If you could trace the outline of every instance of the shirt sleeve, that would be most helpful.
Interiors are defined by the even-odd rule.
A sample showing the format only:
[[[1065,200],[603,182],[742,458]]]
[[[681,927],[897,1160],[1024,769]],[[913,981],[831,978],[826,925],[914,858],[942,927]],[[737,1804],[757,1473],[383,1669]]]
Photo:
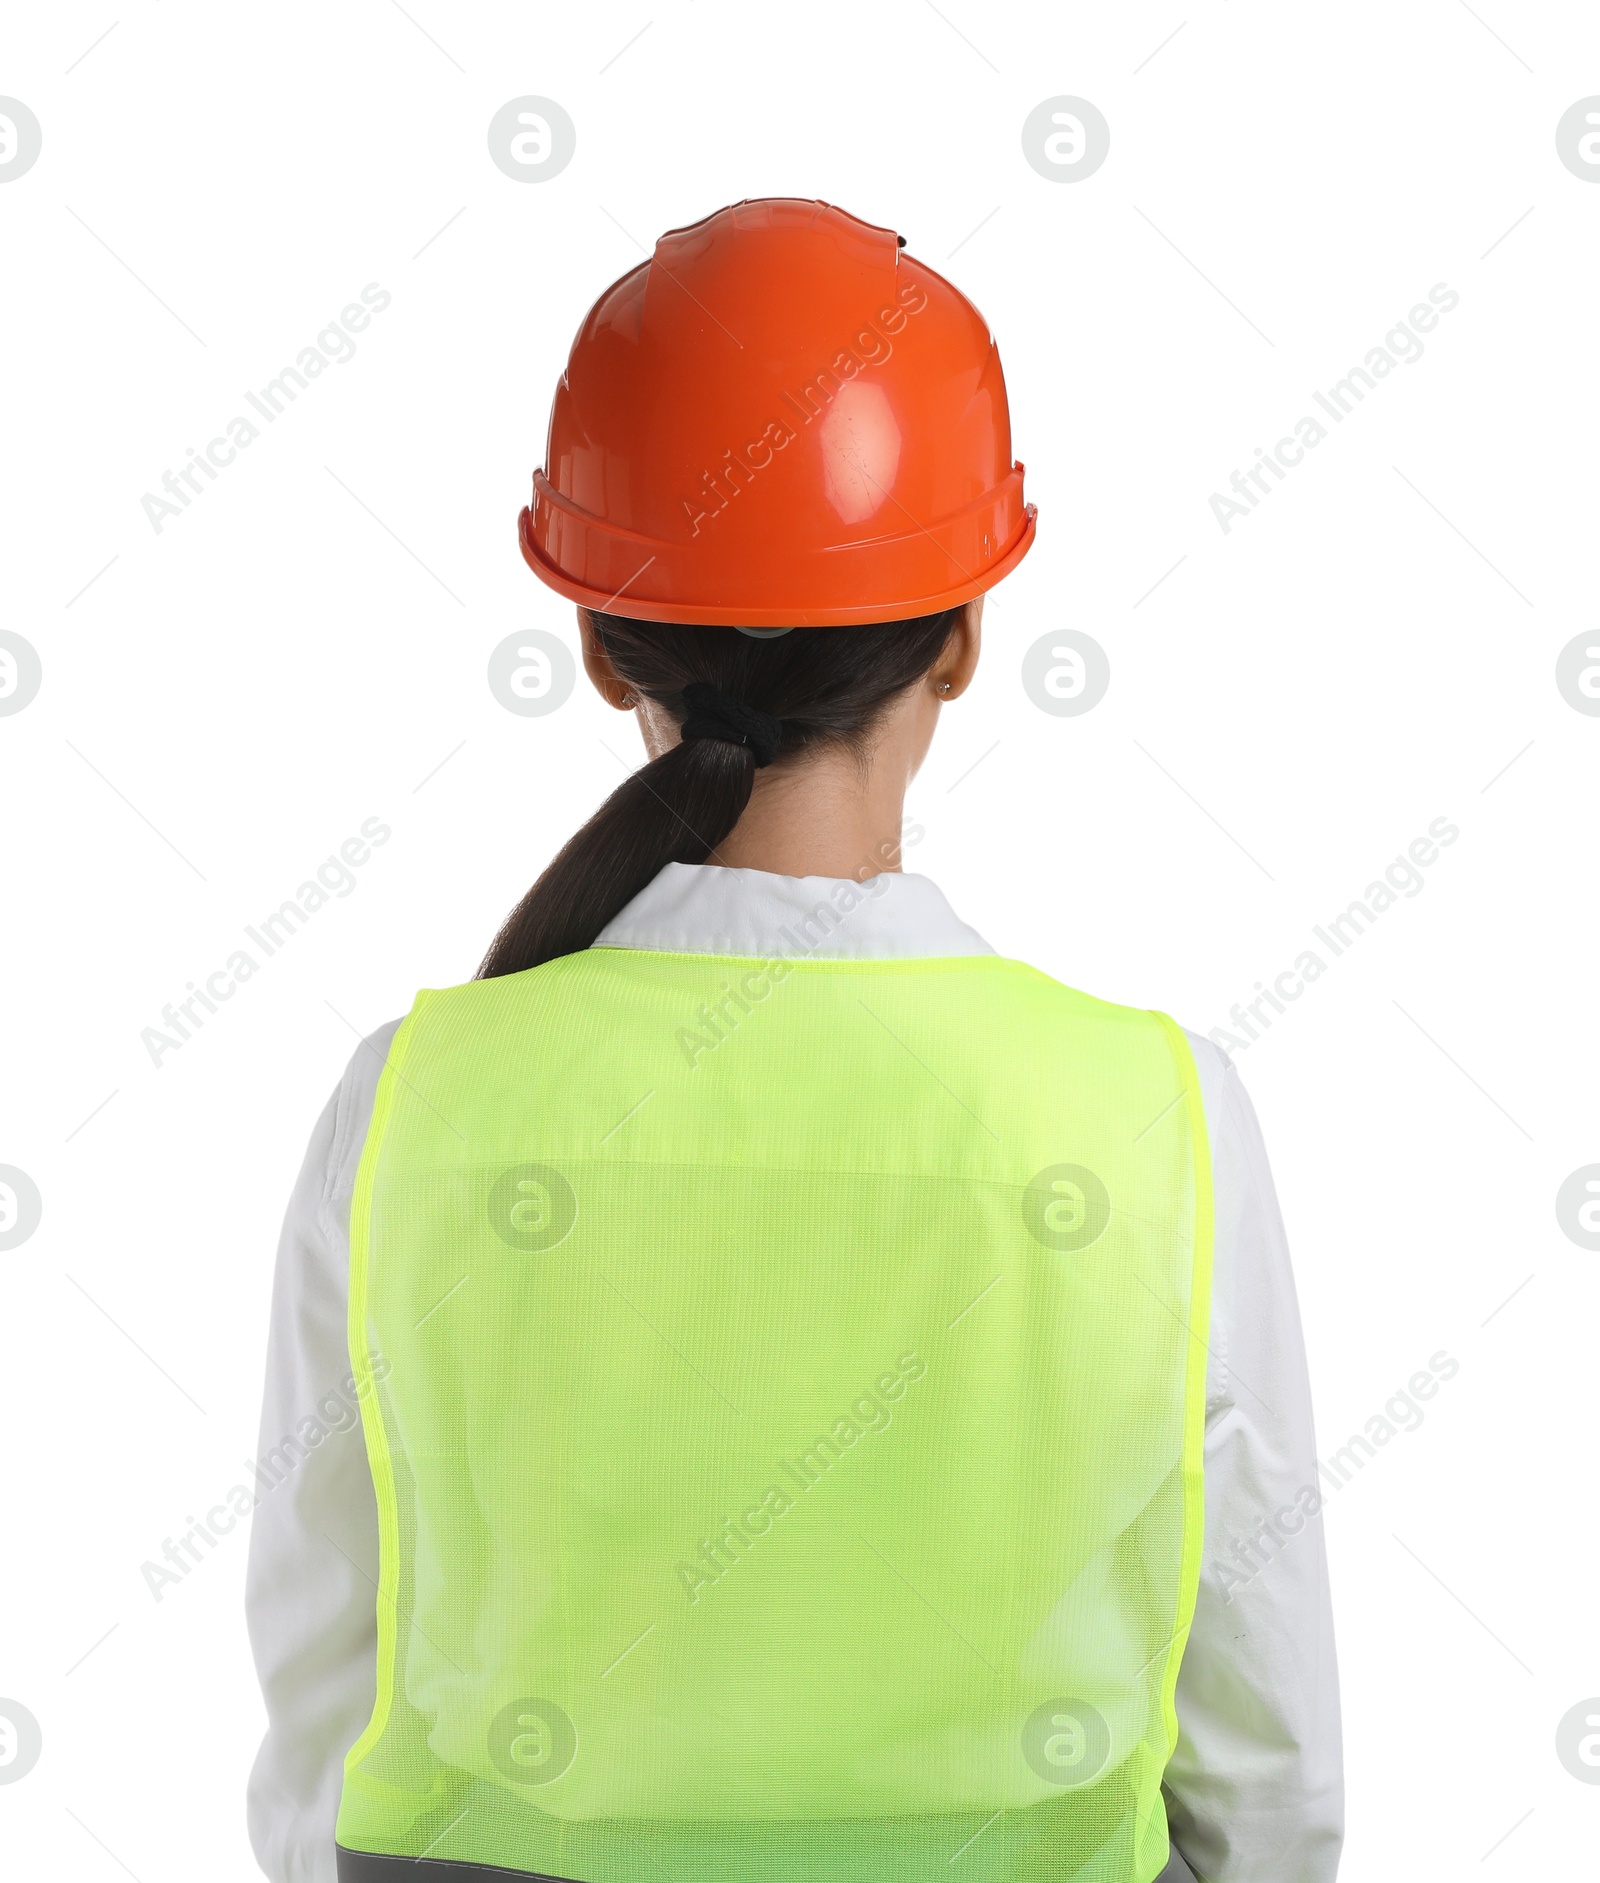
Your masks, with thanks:
[[[395,1026],[365,1040],[316,1126],[283,1225],[275,1272],[246,1594],[247,1622],[269,1723],[247,1789],[249,1831],[258,1862],[271,1883],[336,1883],[335,1828],[346,1753],[370,1719],[375,1694],[378,1533],[376,1505],[347,1344],[349,1204],[378,1078]]]
[[[1309,1381],[1287,1241],[1255,1113],[1234,1067],[1211,1042],[1192,1038],[1207,1101],[1216,1202],[1216,1253],[1205,1445],[1205,1538],[1196,1613],[1176,1689],[1179,1738],[1165,1775],[1173,1842],[1201,1883],[1334,1883],[1343,1835],[1343,1781],[1339,1698]]]

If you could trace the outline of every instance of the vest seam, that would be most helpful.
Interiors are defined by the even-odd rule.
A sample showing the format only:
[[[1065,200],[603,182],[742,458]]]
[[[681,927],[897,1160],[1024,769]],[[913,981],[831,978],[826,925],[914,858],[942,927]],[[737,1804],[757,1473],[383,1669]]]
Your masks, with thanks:
[[[1183,1083],[1194,1179],[1194,1217],[1188,1352],[1186,1365],[1182,1462],[1184,1517],[1177,1614],[1174,1618],[1173,1651],[1163,1672],[1162,1705],[1168,1740],[1164,1769],[1175,1749],[1179,1730],[1176,1708],[1176,1688],[1197,1605],[1204,1541],[1204,1456],[1207,1410],[1207,1367],[1213,1270],[1215,1219],[1210,1136],[1195,1058],[1183,1029],[1167,1014],[1151,1010],[1166,1036]],[[1170,1829],[1167,1840],[1169,1861],[1171,1849]]]
[[[347,1347],[357,1388],[363,1432],[379,1520],[379,1575],[376,1604],[377,1649],[374,1706],[370,1720],[345,1757],[344,1768],[346,1779],[382,1736],[392,1707],[399,1563],[398,1520],[392,1461],[377,1395],[367,1334],[369,1237],[376,1162],[386,1134],[394,1091],[415,1029],[413,1024],[432,994],[423,989],[394,1034],[380,1074],[350,1203]]]
[[[777,950],[761,953],[732,953],[713,950],[673,950],[595,944],[520,973],[537,974],[596,955],[657,958],[667,961],[723,963],[733,966],[769,966],[782,963],[793,971],[921,972],[941,969],[978,970],[999,967],[1029,975],[1099,1006],[1111,1007],[1135,1016],[1145,1010],[1126,1004],[1105,1001],[1060,981],[1030,963],[994,953],[984,955],[884,956],[833,956],[785,953]],[[429,993],[457,992],[494,982],[469,981],[450,988],[422,990]],[[496,977],[512,981],[520,976]]]

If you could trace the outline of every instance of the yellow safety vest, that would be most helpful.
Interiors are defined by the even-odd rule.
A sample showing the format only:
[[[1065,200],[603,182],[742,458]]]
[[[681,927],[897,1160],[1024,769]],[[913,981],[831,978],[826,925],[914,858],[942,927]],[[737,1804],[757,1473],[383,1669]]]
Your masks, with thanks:
[[[381,1518],[378,1683],[374,1717],[348,1757],[338,1828],[342,1879],[527,1876],[618,1883],[1149,1883],[1169,1855],[1160,1779],[1175,1741],[1174,1686],[1193,1611],[1201,1547],[1203,1418],[1212,1221],[1209,1154],[1195,1067],[1181,1031],[1165,1016],[1101,1003],[1004,958],[760,961],[597,947],[512,976],[421,994],[387,1057],[351,1208],[350,1340]]]

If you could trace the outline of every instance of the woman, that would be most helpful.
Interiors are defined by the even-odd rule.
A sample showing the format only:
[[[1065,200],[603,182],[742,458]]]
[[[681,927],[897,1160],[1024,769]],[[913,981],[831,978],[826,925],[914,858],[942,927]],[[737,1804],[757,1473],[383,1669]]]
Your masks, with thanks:
[[[521,542],[534,571],[577,604],[586,671],[607,702],[637,716],[649,760],[565,847],[508,920],[472,983],[431,993],[359,1052],[315,1135],[279,1255],[263,1444],[289,1463],[255,1518],[249,1603],[271,1726],[252,1780],[251,1829],[264,1870],[282,1883],[551,1878],[590,1883],[1070,1878],[1332,1883],[1342,1829],[1338,1712],[1307,1388],[1286,1249],[1253,1115],[1224,1057],[1162,1016],[1104,1004],[999,956],[898,858],[904,791],[979,660],[981,599],[1032,543],[997,355],[977,310],[882,231],[817,202],[744,203],[672,235],[596,304],[574,344]],[[360,1430],[303,1419],[340,1380]]]

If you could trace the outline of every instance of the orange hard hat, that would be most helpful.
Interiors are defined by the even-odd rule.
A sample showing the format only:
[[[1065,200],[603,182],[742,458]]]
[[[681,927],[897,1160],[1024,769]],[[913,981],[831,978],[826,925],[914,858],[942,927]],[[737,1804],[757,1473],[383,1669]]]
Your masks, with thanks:
[[[532,505],[520,512],[520,545],[531,568],[557,592],[590,608],[649,620],[762,628],[870,623],[932,613],[980,594],[1010,572],[1032,544],[1036,512],[1023,498],[1023,465],[1012,461],[1007,397],[998,352],[978,309],[938,274],[901,251],[900,237],[821,202],[776,198],[745,201],[661,237],[652,256],[602,294],[580,328],[552,407],[545,470],[534,472]]]

